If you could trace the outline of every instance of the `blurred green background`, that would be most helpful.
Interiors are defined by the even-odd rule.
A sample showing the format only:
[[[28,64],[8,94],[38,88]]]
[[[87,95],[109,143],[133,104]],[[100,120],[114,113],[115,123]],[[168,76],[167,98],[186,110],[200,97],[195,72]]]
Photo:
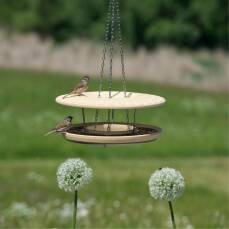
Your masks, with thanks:
[[[121,1],[122,17],[124,36],[130,46],[135,48],[140,45],[144,45],[148,48],[154,47],[160,44],[171,44],[178,47],[193,48],[203,47],[214,48],[220,47],[228,50],[228,13],[227,8],[228,4],[228,0],[209,0],[205,1],[193,0],[146,0],[142,1],[134,0]],[[103,39],[104,35],[104,27],[107,14],[107,0],[95,0],[97,1],[87,0],[82,1],[76,0],[69,0],[65,1],[61,0],[1,0],[0,17],[0,24],[7,29],[26,32],[31,31],[37,31],[42,37],[50,36],[57,41],[65,41],[76,36],[85,37],[92,39]]]
[[[43,70],[32,67],[26,70],[9,64],[0,64],[0,222],[0,228],[71,228],[72,202],[73,196],[58,189],[56,182],[56,170],[59,164],[68,158],[82,158],[94,169],[94,181],[80,193],[80,202],[78,214],[79,228],[171,228],[167,203],[154,200],[150,197],[148,189],[148,180],[152,172],[161,167],[174,167],[182,173],[186,181],[186,189],[183,196],[174,203],[176,219],[179,228],[229,228],[229,204],[228,111],[228,90],[194,89],[191,84],[183,88],[178,84],[156,83],[152,80],[141,81],[142,75],[128,77],[128,90],[161,95],[167,99],[166,105],[155,109],[143,109],[137,113],[137,122],[152,124],[164,129],[161,138],[153,143],[129,146],[107,147],[81,145],[67,142],[59,135],[42,136],[66,115],[73,115],[76,123],[81,122],[81,110],[61,106],[55,103],[56,96],[65,93],[79,81],[81,74]],[[194,62],[198,62],[211,76],[220,81],[221,65],[210,55],[205,60],[196,58],[193,54],[203,48],[217,56],[214,51],[220,49],[228,61],[228,21],[227,0],[209,0],[205,1],[193,0],[147,0],[143,1],[127,0],[121,2],[123,32],[126,46],[134,52],[143,46],[150,52],[160,46],[173,46],[179,55],[180,50],[187,50]],[[44,41],[51,39],[55,44],[63,46],[73,39],[78,38],[100,43],[103,39],[107,7],[107,0],[88,1],[58,0],[53,1],[35,0],[0,0],[0,30],[7,32],[10,40],[11,35],[17,33],[25,35],[33,32]],[[95,75],[90,84],[90,90],[97,90],[99,82]],[[94,119],[95,110],[86,110],[86,118],[89,122]],[[1,54],[9,50],[14,52],[14,46],[5,48],[0,45],[0,63],[2,63]],[[193,73],[191,78],[196,84],[200,82],[199,76]],[[114,88],[121,88],[121,80],[117,78],[114,82]],[[126,113],[118,112],[118,119],[124,119]],[[21,62],[24,56],[16,53]],[[29,45],[25,51],[29,52]],[[145,66],[141,66],[143,73]],[[127,61],[131,58],[127,55]],[[206,82],[212,78],[206,78]]]

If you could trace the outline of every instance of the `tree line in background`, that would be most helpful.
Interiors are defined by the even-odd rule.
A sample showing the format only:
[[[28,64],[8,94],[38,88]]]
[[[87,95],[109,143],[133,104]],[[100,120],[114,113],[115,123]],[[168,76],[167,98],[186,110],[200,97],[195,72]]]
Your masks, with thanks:
[[[125,38],[128,42],[129,46],[136,48],[143,45],[148,48],[153,48],[162,44],[166,44],[193,49],[201,47],[214,48],[223,48],[228,50],[228,0],[127,0],[120,0],[123,32]],[[107,14],[108,0],[0,0],[0,26],[8,30],[23,32],[34,31],[44,37],[50,37],[59,42],[65,41],[75,37],[83,37],[98,40],[102,40],[104,37],[105,23]]]

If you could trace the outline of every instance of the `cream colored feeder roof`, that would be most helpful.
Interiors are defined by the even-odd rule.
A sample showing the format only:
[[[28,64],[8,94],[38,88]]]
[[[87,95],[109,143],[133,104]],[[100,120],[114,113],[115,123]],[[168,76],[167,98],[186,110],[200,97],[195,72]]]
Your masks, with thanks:
[[[82,95],[81,96],[73,95],[67,95],[69,96],[63,95],[59,96],[56,98],[56,102],[62,105],[73,107],[85,108],[104,109],[134,109],[152,107],[156,107],[161,105],[165,103],[165,98],[159,96],[141,93],[130,92],[126,92],[126,97],[124,97],[124,92],[120,92],[114,91],[111,92],[112,97],[110,99],[109,96],[109,92],[107,91],[103,91],[102,90],[100,98],[98,95],[99,95],[98,91],[95,91],[91,92],[86,92]]]

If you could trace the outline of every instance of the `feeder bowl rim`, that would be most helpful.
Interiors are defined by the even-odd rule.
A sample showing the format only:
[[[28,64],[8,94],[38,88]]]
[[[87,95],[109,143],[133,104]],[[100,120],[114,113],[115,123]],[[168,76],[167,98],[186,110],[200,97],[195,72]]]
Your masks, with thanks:
[[[140,124],[136,124],[136,127],[137,126],[151,130],[154,130],[151,132],[142,133],[138,133],[131,135],[116,135],[118,136],[104,135],[86,134],[82,133],[80,128],[86,126],[83,124],[78,124],[73,127],[78,128],[80,129],[76,130],[78,129],[74,130],[76,131],[75,133],[69,132],[64,133],[63,135],[65,139],[71,142],[83,144],[107,145],[116,145],[131,144],[146,143],[154,141],[158,139],[161,134],[162,130],[158,127],[157,127],[150,125]],[[91,123],[91,125],[95,125],[95,123]],[[88,126],[89,123],[85,124]]]

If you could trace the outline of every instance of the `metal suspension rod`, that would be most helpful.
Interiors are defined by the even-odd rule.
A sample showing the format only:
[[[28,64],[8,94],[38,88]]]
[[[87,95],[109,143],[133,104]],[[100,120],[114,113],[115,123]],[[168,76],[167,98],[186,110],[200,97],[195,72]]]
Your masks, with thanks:
[[[135,109],[134,109],[133,122],[133,134],[135,132],[136,128],[137,128],[135,124],[136,124],[136,114],[137,110]]]
[[[97,108],[95,112],[95,116],[94,123],[95,121],[94,129],[96,129],[96,127],[98,120],[99,116],[98,118],[99,114],[99,110]]]
[[[82,120],[85,125],[85,111],[83,107],[82,109]]]
[[[135,125],[136,121],[136,114],[137,110],[135,108],[134,110],[134,115],[133,122]]]
[[[99,112],[98,109],[96,109],[95,114],[95,119],[94,120],[96,124],[98,121]]]
[[[129,111],[130,110],[126,109],[126,121],[128,125],[128,131],[130,129],[130,125],[128,124],[130,124],[129,119]]]
[[[108,116],[107,120],[108,126],[107,127],[107,131],[110,131],[110,123],[111,125],[110,121],[110,117],[111,111],[112,110],[108,109]]]
[[[129,110],[127,108],[126,113],[126,120],[129,125]]]
[[[115,116],[115,112],[112,108],[111,113],[111,122],[114,123]]]

